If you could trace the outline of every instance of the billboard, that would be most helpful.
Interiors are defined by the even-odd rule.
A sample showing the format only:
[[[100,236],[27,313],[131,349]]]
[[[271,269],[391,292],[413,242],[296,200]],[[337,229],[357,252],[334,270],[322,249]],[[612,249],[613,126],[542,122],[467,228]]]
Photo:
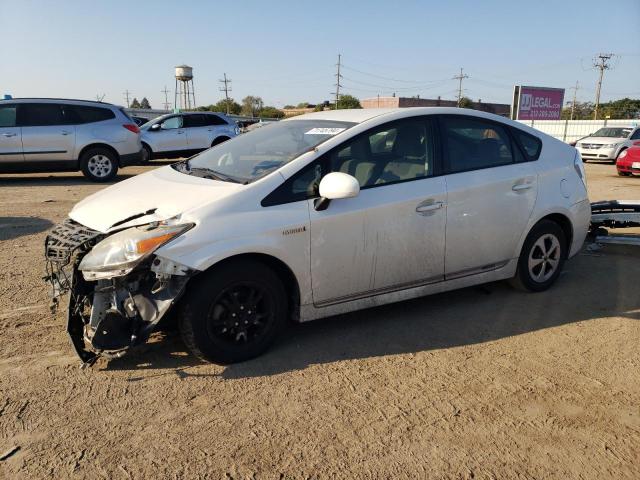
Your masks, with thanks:
[[[560,119],[564,98],[565,89],[556,88],[536,87],[529,86],[515,86],[512,107],[512,119],[519,120],[556,120]]]

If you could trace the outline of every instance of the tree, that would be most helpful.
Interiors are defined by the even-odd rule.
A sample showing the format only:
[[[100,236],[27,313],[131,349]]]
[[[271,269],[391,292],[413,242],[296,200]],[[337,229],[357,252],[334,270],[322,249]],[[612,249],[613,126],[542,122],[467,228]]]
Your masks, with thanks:
[[[241,113],[246,116],[250,116],[253,117],[257,116],[260,111],[264,108],[264,103],[261,97],[255,96],[249,96],[245,97],[242,101]]]
[[[141,106],[137,98],[134,98],[131,103],[129,107],[130,108],[141,108]]]
[[[147,98],[145,97],[144,96],[140,103],[140,108],[145,109],[150,109],[152,108]]]
[[[287,104],[288,105],[286,105],[282,108],[287,109],[292,109],[296,108],[295,106]]]
[[[310,104],[307,102],[301,102],[297,104],[296,108],[308,108]]]
[[[227,103],[229,108],[228,111],[229,114],[237,115],[240,114],[242,108],[241,105],[235,102],[233,98],[228,98],[228,102],[226,98],[220,100],[215,104],[209,106],[207,110],[211,111],[225,113],[227,113]]]
[[[359,101],[356,97],[350,95],[344,94],[346,95],[341,95],[338,101],[337,108],[340,109],[358,109],[362,108]]]
[[[465,108],[472,109],[474,108],[474,104],[472,100],[470,98],[466,97],[461,97],[459,104],[460,109],[461,108]]]
[[[270,106],[266,106],[261,109],[258,114],[259,117],[268,118],[283,118],[284,116],[284,112],[274,107]]]

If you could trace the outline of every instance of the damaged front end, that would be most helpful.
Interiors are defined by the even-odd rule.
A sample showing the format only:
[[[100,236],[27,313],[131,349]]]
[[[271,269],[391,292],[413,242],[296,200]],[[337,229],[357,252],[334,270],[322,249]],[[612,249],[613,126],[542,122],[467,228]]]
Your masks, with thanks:
[[[123,356],[129,348],[144,343],[160,321],[181,296],[189,279],[196,271],[152,253],[158,248],[188,230],[193,225],[176,225],[157,223],[127,229],[111,234],[104,234],[83,226],[70,219],[51,230],[45,241],[45,252],[48,280],[52,287],[52,310],[56,309],[62,295],[69,293],[67,329],[75,349],[86,367],[91,365],[101,356],[112,358]]]

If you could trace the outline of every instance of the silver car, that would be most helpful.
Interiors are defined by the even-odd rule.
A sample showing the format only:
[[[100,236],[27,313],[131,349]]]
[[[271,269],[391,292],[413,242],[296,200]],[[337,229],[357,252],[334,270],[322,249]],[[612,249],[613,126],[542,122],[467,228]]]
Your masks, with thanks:
[[[81,170],[88,179],[99,182],[109,181],[115,177],[119,168],[140,162],[142,154],[139,128],[121,107],[101,102],[78,100],[35,98],[0,100],[0,173],[19,173]]]
[[[141,131],[143,150],[143,162],[156,158],[167,158],[188,157],[237,136],[240,132],[239,128],[233,120],[220,113],[202,112],[183,112],[183,113],[163,115],[152,120],[141,126]]]

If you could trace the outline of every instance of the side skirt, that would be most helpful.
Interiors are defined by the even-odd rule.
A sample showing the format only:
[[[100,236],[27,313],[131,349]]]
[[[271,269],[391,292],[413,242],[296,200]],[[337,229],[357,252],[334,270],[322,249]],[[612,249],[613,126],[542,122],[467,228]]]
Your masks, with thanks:
[[[443,292],[506,279],[514,277],[518,259],[512,259],[499,269],[439,282],[406,289],[367,297],[316,308],[313,304],[301,305],[300,310],[300,322],[304,322],[379,306]]]

